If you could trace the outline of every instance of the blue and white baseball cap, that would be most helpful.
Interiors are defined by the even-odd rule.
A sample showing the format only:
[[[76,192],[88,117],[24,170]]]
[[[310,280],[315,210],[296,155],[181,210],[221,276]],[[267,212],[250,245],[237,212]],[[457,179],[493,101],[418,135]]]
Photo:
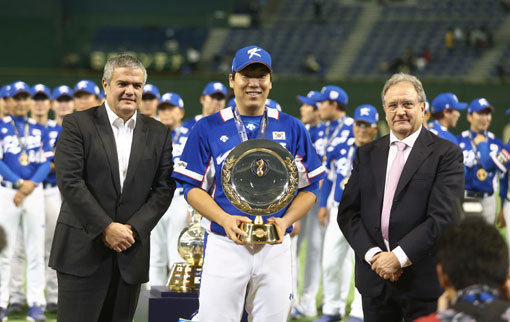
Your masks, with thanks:
[[[18,94],[24,92],[30,95],[31,94],[31,90],[29,85],[24,82],[20,81],[15,81],[17,82],[12,83],[10,87],[9,96],[9,97],[13,97]]]
[[[171,92],[164,93],[161,97],[158,107],[163,103],[167,103],[180,108],[181,109],[185,108],[184,107],[184,103],[182,99],[179,94]]]
[[[492,113],[494,111],[494,107],[490,104],[488,100],[484,98],[475,98],[469,105],[468,110],[468,114],[470,114],[474,112],[479,112],[486,109],[490,109]]]
[[[142,96],[148,94],[152,95],[158,99],[160,99],[160,94],[159,90],[155,85],[149,84],[145,84],[143,88]]]
[[[0,98],[7,98],[9,96],[10,86],[11,85],[5,85],[0,88]]]
[[[463,102],[459,102],[459,101],[455,94],[449,92],[445,93],[442,93],[435,97],[432,102],[432,112],[435,113],[443,111],[449,109],[455,109],[461,111],[467,108],[468,104]]]
[[[33,86],[31,90],[31,95],[32,99],[36,94],[44,94],[49,100],[51,97],[51,93],[50,88],[43,84],[37,84]]]
[[[341,88],[337,86],[331,85],[327,85],[322,88],[320,97],[318,97],[317,101],[320,102],[327,100],[337,101],[338,102],[344,105],[347,105],[348,101],[348,96],[346,92]]]
[[[428,100],[429,99],[425,99],[425,106],[424,113],[428,113],[430,110],[430,104]]]
[[[93,82],[89,80],[81,80],[75,85],[73,93],[74,94],[81,91],[86,92],[86,93],[96,95],[94,96],[99,97],[100,93],[99,87]]]
[[[282,111],[280,104],[274,100],[267,98],[265,104],[267,107],[277,109],[278,111]]]
[[[366,122],[370,124],[376,124],[379,120],[379,115],[376,108],[373,106],[368,104],[364,104],[357,107],[354,113],[354,117],[353,118],[355,122],[358,121],[362,121]]]
[[[64,96],[66,96],[72,98],[73,93],[71,88],[65,85],[62,85],[57,87],[53,90],[52,97],[51,95],[52,100],[56,100],[61,97]]]
[[[226,97],[227,93],[227,89],[225,85],[220,82],[209,82],[205,87],[202,93],[202,95],[212,95],[217,93],[221,94]]]
[[[272,62],[271,57],[269,53],[263,49],[257,46],[250,46],[239,49],[235,55],[232,64],[232,73],[237,72],[243,69],[247,66],[254,63],[259,63],[264,65],[269,68],[270,71],[272,71]]]
[[[236,104],[235,97],[233,97],[227,102],[226,106],[228,107],[232,107],[236,106]]]
[[[308,96],[298,96],[298,100],[303,104],[305,104],[313,106],[317,108],[319,104],[318,101],[318,99],[322,97],[321,93],[318,91],[311,91],[306,95]]]

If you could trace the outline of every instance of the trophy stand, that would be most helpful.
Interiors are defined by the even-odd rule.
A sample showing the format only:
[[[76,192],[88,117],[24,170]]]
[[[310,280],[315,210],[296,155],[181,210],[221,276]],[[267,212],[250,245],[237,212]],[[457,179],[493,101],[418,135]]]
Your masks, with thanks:
[[[239,239],[244,242],[252,244],[275,244],[279,239],[278,233],[274,224],[264,224],[263,217],[259,215],[255,217],[254,223],[242,223],[240,228],[249,235],[246,237],[240,236]]]
[[[167,284],[171,292],[181,292],[185,293],[198,291],[200,284],[200,280],[202,268],[204,243],[205,229],[200,225],[201,215],[192,208],[190,206],[190,211],[192,219],[190,225],[183,230],[180,235],[178,241],[178,250],[180,255],[187,262],[174,263],[171,269]]]

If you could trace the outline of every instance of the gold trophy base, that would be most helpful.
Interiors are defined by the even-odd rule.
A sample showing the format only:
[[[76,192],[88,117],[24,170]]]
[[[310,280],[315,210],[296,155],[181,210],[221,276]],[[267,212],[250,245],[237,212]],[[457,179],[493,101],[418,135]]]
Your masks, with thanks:
[[[179,292],[183,293],[194,292],[198,292],[200,284],[200,280],[202,268],[201,266],[192,266],[186,263],[176,263],[173,264],[167,284],[171,292]]]
[[[253,244],[275,244],[279,239],[278,234],[276,228],[274,224],[264,224],[262,216],[256,216],[254,223],[242,223],[240,228],[249,235],[246,237],[240,236],[240,240],[246,243]]]

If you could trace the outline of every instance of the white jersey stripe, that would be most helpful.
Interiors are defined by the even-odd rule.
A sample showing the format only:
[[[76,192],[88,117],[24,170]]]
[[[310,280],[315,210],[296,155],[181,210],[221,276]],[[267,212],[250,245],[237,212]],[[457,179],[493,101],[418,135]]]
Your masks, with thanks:
[[[185,176],[197,181],[202,182],[204,176],[197,173],[184,168],[185,167],[180,167],[175,169],[174,168],[174,172],[179,173]]]
[[[326,171],[326,169],[322,164],[321,166],[309,173],[308,174],[308,178],[312,179],[313,178],[322,173]]]

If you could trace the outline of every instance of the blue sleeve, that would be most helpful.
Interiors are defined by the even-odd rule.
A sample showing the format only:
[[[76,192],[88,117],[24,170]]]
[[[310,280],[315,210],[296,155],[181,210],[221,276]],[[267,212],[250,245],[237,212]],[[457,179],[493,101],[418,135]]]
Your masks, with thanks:
[[[329,178],[325,178],[323,181],[319,203],[319,207],[326,207],[329,194],[331,193],[331,188],[332,190],[333,183]]]
[[[16,174],[1,160],[0,161],[0,175],[3,179],[11,182],[14,184],[20,179],[22,178]]]
[[[309,191],[315,194],[317,199],[318,197],[319,199],[319,182],[315,182],[303,188],[297,190],[300,191]]]
[[[295,158],[302,166],[301,171],[298,165],[299,175],[299,188],[302,188],[312,183],[317,182],[326,177],[325,169],[320,161],[314,148],[308,132],[303,124],[296,119],[294,124],[297,124],[297,139],[295,142]]]
[[[50,173],[51,167],[50,163],[52,162],[48,160],[40,165],[37,170],[34,174],[30,180],[36,183],[40,183],[47,178],[49,173]]]
[[[479,152],[480,152],[480,158],[481,164],[483,168],[484,169],[490,172],[496,170],[497,168],[491,157],[490,153],[489,144],[488,142],[480,142],[477,147]]]

